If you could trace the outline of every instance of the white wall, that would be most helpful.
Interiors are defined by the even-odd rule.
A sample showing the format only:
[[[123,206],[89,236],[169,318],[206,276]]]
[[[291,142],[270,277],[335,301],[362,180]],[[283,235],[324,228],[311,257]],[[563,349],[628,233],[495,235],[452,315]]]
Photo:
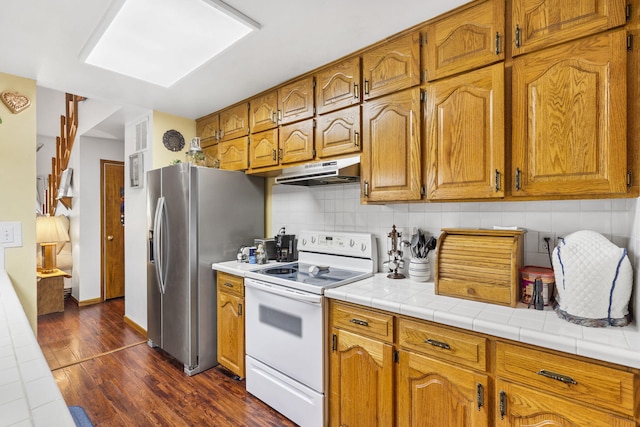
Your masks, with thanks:
[[[101,271],[100,236],[100,160],[124,161],[124,142],[98,138],[81,136],[76,139],[69,164],[74,170],[72,182],[73,196],[73,207],[71,211],[71,235],[73,259],[72,294],[79,302],[100,298]]]
[[[343,184],[314,187],[302,187],[282,185],[273,185],[270,232],[275,233],[284,225],[288,233],[296,234],[303,230],[361,231],[374,233],[378,240],[380,264],[387,259],[387,236],[393,225],[406,234],[402,237],[408,239],[414,226],[438,238],[442,228],[490,228],[494,226],[517,226],[527,229],[525,237],[525,264],[550,267],[547,253],[538,253],[538,237],[540,232],[553,232],[560,236],[583,229],[594,230],[604,235],[620,247],[626,247],[635,270],[640,264],[640,217],[637,199],[572,200],[523,202],[423,203],[376,205],[360,205],[359,184]],[[636,274],[634,307],[640,307],[640,282]]]
[[[149,122],[149,136],[153,127],[153,115],[151,111],[147,114],[126,124],[125,129],[125,150],[126,154],[125,161],[125,313],[126,317],[146,330],[147,320],[146,264],[147,250],[146,197],[146,175],[142,181],[144,185],[140,188],[130,188],[129,156],[135,152],[135,125],[146,118]],[[143,150],[144,170],[151,170],[153,147],[150,141],[147,149]]]

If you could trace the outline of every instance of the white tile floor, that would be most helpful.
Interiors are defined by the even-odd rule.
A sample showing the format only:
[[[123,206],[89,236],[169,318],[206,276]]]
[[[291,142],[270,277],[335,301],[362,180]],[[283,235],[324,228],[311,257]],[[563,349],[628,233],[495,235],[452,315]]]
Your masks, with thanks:
[[[72,418],[43,355],[9,278],[4,270],[0,270],[0,427],[17,426],[45,426],[49,427],[76,426]]]

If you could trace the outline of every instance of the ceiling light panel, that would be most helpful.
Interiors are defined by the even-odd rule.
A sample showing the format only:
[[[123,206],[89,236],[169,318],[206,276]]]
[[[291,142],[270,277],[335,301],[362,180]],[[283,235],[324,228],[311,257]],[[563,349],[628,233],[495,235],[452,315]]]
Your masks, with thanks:
[[[165,87],[169,87],[251,32],[259,28],[259,24],[223,3],[215,0],[115,0],[111,7],[81,52],[81,59],[89,64]]]

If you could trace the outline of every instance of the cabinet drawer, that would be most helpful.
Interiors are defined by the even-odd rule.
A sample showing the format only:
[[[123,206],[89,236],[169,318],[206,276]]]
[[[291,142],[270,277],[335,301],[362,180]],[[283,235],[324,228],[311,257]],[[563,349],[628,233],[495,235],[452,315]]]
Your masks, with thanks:
[[[217,285],[219,290],[225,292],[229,292],[233,293],[237,295],[244,296],[244,282],[243,277],[232,275],[219,271],[217,274]]]
[[[516,381],[527,386],[535,387],[562,397],[572,399],[633,416],[634,412],[634,373],[594,364],[569,356],[558,355],[541,350],[526,348],[498,341],[496,349],[496,376]]]
[[[334,303],[332,311],[332,318],[333,326],[339,328],[343,329],[389,342],[393,342],[393,316],[389,314],[383,314],[370,310]]]
[[[487,343],[485,338],[465,332],[461,332],[433,324],[405,319],[399,319],[398,340],[400,346],[405,348],[447,361],[458,363],[468,367],[485,371],[487,364]]]

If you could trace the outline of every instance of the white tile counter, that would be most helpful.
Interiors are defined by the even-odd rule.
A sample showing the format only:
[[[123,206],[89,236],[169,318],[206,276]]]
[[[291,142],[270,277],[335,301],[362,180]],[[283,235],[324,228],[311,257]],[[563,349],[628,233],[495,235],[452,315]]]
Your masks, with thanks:
[[[69,410],[55,381],[9,278],[4,270],[0,270],[0,427],[11,426],[75,426]]]
[[[527,308],[523,303],[514,308],[437,295],[434,292],[434,282],[420,283],[414,282],[407,278],[395,280],[386,278],[386,273],[379,273],[370,278],[325,291],[325,296],[333,299],[345,301],[439,323],[488,334],[499,337],[636,368],[640,368],[640,332],[636,323],[623,327],[591,328],[573,324],[559,318],[549,306],[542,311]]]
[[[266,264],[252,264],[243,262],[241,263],[234,260],[230,261],[215,263],[212,264],[212,269],[221,271],[230,274],[242,277],[244,277],[246,272],[251,271],[258,270],[272,264],[284,264],[274,261],[270,261]]]

